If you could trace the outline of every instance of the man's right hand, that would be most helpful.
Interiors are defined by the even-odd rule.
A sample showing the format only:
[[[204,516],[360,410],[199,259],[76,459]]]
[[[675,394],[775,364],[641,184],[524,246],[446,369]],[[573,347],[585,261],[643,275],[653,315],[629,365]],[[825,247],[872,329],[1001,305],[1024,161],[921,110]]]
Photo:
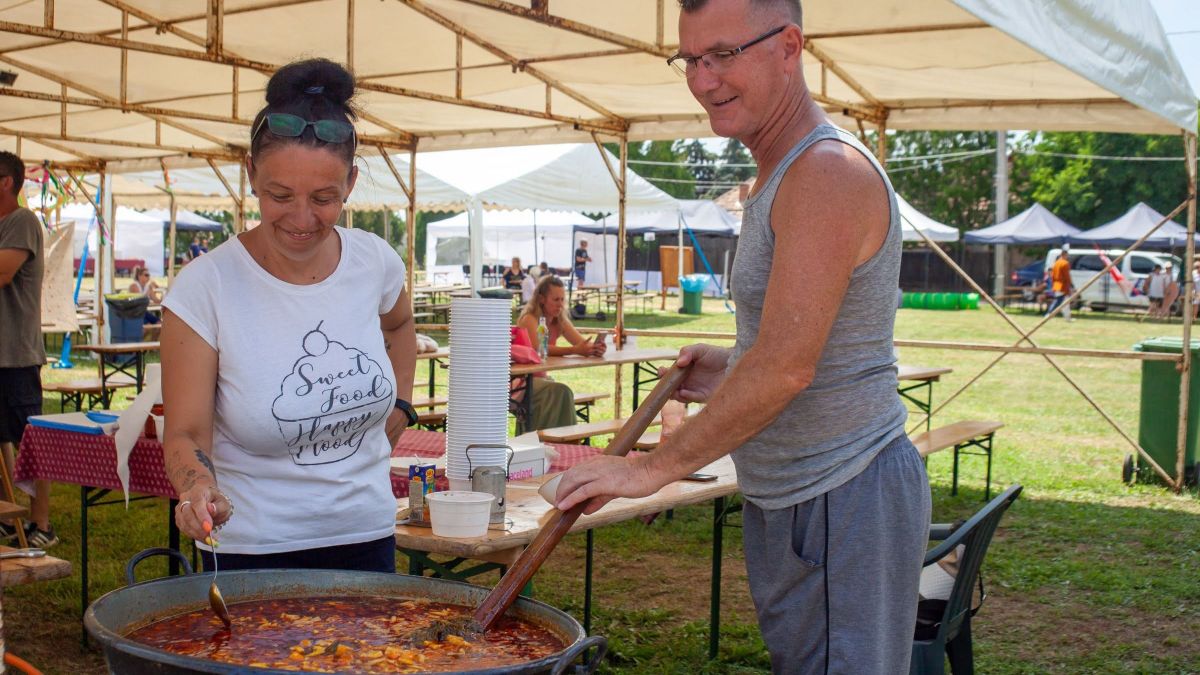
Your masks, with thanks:
[[[707,401],[724,379],[730,353],[729,349],[706,344],[694,344],[682,348],[675,364],[682,367],[692,364],[690,371],[675,393],[672,398],[686,403]],[[660,377],[665,374],[666,368],[659,368]]]

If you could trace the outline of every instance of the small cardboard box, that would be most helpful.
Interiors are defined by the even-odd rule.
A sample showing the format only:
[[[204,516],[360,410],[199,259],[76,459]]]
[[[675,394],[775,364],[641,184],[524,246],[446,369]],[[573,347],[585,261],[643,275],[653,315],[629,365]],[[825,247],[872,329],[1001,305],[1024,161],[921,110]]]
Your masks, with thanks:
[[[515,481],[544,475],[548,470],[549,463],[546,454],[546,445],[533,445],[514,448],[514,453],[509,468],[509,481]]]
[[[418,478],[422,481],[424,494],[428,494],[435,491],[436,477],[436,468],[435,464],[410,464],[408,470],[408,477],[410,482],[414,477]]]

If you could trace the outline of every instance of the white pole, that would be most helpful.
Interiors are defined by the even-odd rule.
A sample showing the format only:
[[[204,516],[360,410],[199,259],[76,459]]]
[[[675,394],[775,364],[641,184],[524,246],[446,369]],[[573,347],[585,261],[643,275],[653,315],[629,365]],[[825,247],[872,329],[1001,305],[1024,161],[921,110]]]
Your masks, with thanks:
[[[483,220],[481,203],[476,197],[472,197],[469,202],[469,214],[468,218],[469,240],[470,285],[473,294],[478,292],[482,287],[482,268],[484,243],[483,238]]]
[[[997,131],[995,194],[995,222],[999,223],[1008,220],[1009,182],[1006,140],[1007,131]],[[1006,245],[996,245],[994,251],[994,261],[993,296],[998,297],[1003,295],[1007,280]]]

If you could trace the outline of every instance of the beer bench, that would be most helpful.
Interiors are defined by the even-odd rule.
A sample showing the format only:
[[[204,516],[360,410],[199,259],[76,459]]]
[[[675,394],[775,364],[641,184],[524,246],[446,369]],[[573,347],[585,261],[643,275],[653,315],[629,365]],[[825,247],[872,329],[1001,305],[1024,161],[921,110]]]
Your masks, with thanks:
[[[990,499],[990,484],[992,464],[992,450],[994,433],[1005,425],[999,421],[963,420],[909,437],[923,458],[940,451],[953,448],[954,452],[953,467],[952,496],[957,494],[958,471],[960,454],[987,456],[987,465],[984,501]]]

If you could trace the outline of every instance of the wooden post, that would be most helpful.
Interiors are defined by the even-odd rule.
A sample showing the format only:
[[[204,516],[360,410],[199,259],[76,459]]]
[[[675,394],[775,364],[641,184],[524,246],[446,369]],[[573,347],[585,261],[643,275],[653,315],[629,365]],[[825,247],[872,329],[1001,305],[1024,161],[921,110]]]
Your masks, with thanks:
[[[1184,137],[1186,170],[1188,179],[1187,238],[1183,275],[1184,279],[1184,291],[1181,295],[1181,308],[1183,320],[1183,347],[1180,368],[1180,393],[1177,438],[1176,474],[1174,486],[1175,493],[1183,490],[1185,476],[1185,461],[1188,437],[1191,369],[1192,363],[1191,338],[1193,318],[1193,308],[1190,302],[1195,292],[1192,276],[1195,254],[1195,238],[1197,219],[1197,174],[1196,133],[1185,132]]]
[[[170,185],[169,175],[164,161],[161,165],[165,187],[170,199],[169,210],[168,257],[168,286],[173,282],[175,274],[175,255],[177,239],[177,207],[176,198]]]
[[[245,202],[247,183],[247,174],[245,156],[239,163],[239,192],[236,206],[237,210],[235,217],[235,233],[240,234],[246,230],[245,217],[246,215]]]
[[[348,70],[353,74],[355,69],[354,66],[354,35],[355,11],[354,0],[347,0],[346,50],[346,65]]]
[[[417,211],[416,206],[417,189],[416,184],[416,145],[415,141],[410,151],[409,166],[409,198],[406,216],[406,288],[408,288],[411,300],[414,296],[412,289],[415,277],[415,220]]]
[[[616,350],[621,350],[625,341],[623,307],[625,261],[626,251],[626,198],[628,151],[628,137],[622,133],[619,137],[620,148],[619,161],[619,171],[617,183],[618,195],[618,230],[616,312],[613,344]],[[614,416],[621,416],[623,366],[617,366],[616,371],[614,389]]]

